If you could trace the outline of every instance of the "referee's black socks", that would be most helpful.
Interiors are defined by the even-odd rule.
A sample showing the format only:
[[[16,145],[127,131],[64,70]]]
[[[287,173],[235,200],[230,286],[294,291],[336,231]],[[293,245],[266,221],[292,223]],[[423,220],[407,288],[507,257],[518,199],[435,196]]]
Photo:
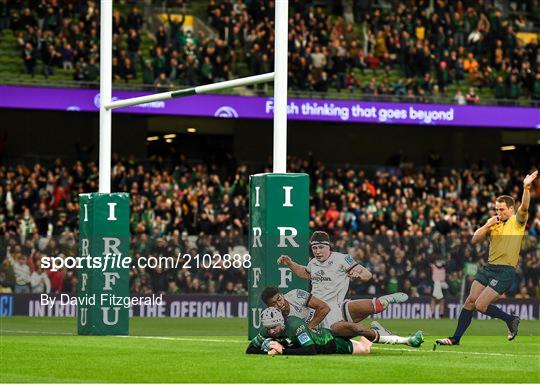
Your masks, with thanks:
[[[497,318],[503,320],[508,324],[515,317],[503,311],[499,308],[496,306],[492,304],[490,304],[487,308],[485,314],[493,318]]]
[[[456,330],[453,337],[452,337],[458,344],[462,336],[465,332],[469,326],[472,320],[473,315],[473,311],[469,310],[463,307],[459,316],[458,323]]]

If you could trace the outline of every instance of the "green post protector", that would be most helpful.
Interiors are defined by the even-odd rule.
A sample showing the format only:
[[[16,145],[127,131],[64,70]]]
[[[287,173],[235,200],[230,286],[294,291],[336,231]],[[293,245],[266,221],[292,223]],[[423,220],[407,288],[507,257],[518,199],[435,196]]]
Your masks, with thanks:
[[[259,321],[259,314],[265,306],[260,299],[260,295],[263,289],[268,286],[276,286],[283,292],[298,288],[308,290],[308,281],[297,278],[287,266],[277,264],[278,257],[283,254],[289,255],[295,262],[306,265],[308,261],[309,249],[309,176],[305,174],[292,174],[265,173],[250,176],[250,208],[249,247],[252,264],[248,274],[248,338],[254,338],[260,326]]]
[[[129,309],[124,305],[124,298],[129,297],[129,267],[122,266],[122,261],[129,257],[130,241],[129,219],[130,215],[130,198],[128,193],[93,193],[79,195],[80,213],[79,236],[79,256],[100,260],[103,266],[108,262],[105,269],[95,266],[88,267],[85,260],[82,264],[83,268],[78,270],[78,283],[77,288],[78,298],[77,321],[79,335],[127,335],[129,331]]]

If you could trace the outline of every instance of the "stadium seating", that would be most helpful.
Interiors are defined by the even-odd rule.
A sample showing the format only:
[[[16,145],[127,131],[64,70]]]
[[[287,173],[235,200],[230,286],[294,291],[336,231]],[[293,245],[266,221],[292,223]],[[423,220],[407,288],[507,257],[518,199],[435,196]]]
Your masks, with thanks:
[[[291,0],[289,83],[290,91],[329,97],[429,102],[527,104],[540,100],[540,81],[538,47],[538,6],[528,2],[520,11],[496,9],[482,2],[435,2],[432,9],[426,1],[394,3],[394,8],[372,7],[357,9],[352,23],[320,3]],[[312,177],[311,228],[329,230],[338,250],[348,252],[373,271],[376,279],[368,285],[352,284],[352,295],[404,290],[411,295],[431,294],[430,264],[445,261],[450,294],[455,295],[465,262],[485,259],[486,248],[472,248],[467,241],[475,227],[487,218],[485,207],[493,202],[495,191],[517,191],[521,176],[509,169],[489,169],[476,166],[466,170],[414,169],[406,165],[371,170],[353,169],[331,169],[307,159],[292,159],[289,171],[308,172]],[[134,1],[120,2],[114,16],[113,75],[115,86],[163,88],[207,83],[273,70],[273,11],[264,0],[211,1],[171,1],[146,9]],[[115,159],[113,189],[132,193],[132,249],[135,256],[232,251],[246,246],[248,175],[261,170],[240,166],[237,170],[181,161],[173,166],[158,161],[138,164],[134,159]],[[0,231],[3,235],[0,259],[0,290],[13,290],[18,277],[14,272],[35,271],[40,255],[56,256],[76,253],[78,213],[77,193],[97,190],[97,166],[84,160],[68,167],[59,161],[47,168],[39,165],[0,168]],[[26,83],[31,79],[48,86],[95,86],[99,74],[97,2],[56,3],[44,0],[8,2],[0,0],[0,83]],[[246,270],[148,271],[133,271],[132,292],[161,291],[246,293]],[[514,295],[524,288],[529,295],[537,296],[539,253],[540,213],[531,216],[519,276],[511,291]],[[72,292],[77,279],[70,270],[51,274],[54,291]],[[186,9],[210,28],[205,35],[183,29]],[[256,93],[272,92],[261,86],[251,90]]]
[[[492,207],[497,190],[518,194],[523,175],[511,169],[473,167],[461,170],[447,170],[431,168],[414,169],[408,165],[370,169],[333,169],[313,160],[292,158],[288,168],[292,172],[308,172],[311,176],[310,228],[328,230],[337,250],[349,253],[374,273],[374,279],[366,285],[351,283],[351,295],[371,295],[402,290],[413,296],[430,296],[432,287],[430,264],[444,263],[449,284],[448,295],[459,295],[463,268],[466,262],[486,261],[487,246],[472,247],[469,241],[473,230],[489,216],[486,207]],[[113,156],[113,190],[131,192],[131,208],[132,256],[167,256],[224,253],[245,250],[248,221],[247,188],[249,174],[262,171],[242,165],[229,171],[213,164],[190,163],[186,158],[173,166],[161,161],[142,163]],[[79,162],[70,167],[58,160],[48,168],[40,164],[0,168],[0,234],[0,291],[12,291],[18,278],[13,264],[28,265],[31,272],[35,271],[42,256],[77,255],[78,192],[97,191],[97,165]],[[163,292],[178,293],[201,292],[239,294],[246,293],[247,279],[245,269],[190,269],[173,268],[164,270],[149,269],[132,271],[131,288],[134,293]],[[517,280],[510,292],[538,297],[540,213],[533,203]],[[77,279],[72,271],[49,272],[53,291],[74,292]]]
[[[290,32],[289,85],[292,93],[319,95],[326,98],[375,98],[389,100],[462,103],[534,104],[540,100],[539,59],[536,54],[538,43],[538,6],[529,5],[527,12],[502,11],[484,3],[462,2],[461,6],[448,2],[434,2],[434,9],[429,8],[429,1],[408,8],[405,2],[396,2],[393,9],[370,8],[357,11],[355,23],[348,23],[318,2],[310,5],[302,1],[291,1],[290,17],[294,22]],[[189,2],[170,2],[174,7],[165,11],[165,22],[155,22],[155,14],[163,14],[163,8],[155,7],[144,13],[149,18],[143,19],[139,4],[124,3],[116,10],[114,54],[117,60],[112,72],[118,87],[154,88],[189,86],[271,71],[273,64],[273,12],[263,0],[251,1]],[[43,84],[72,86],[82,82],[96,86],[98,54],[95,46],[99,22],[94,3],[77,3],[69,9],[53,8],[49,16],[45,0],[36,9],[29,9],[29,1],[19,1],[16,6],[0,4],[0,13],[11,15],[0,26],[12,28],[0,32],[0,79],[13,83],[35,81]],[[187,10],[212,29],[215,36],[182,30],[185,16],[176,17],[170,13],[181,13]],[[29,52],[29,66],[21,63],[26,41],[35,46]],[[51,59],[47,45],[53,45],[59,56]],[[255,92],[264,93],[272,91],[261,86]],[[472,87],[474,94],[467,98]]]

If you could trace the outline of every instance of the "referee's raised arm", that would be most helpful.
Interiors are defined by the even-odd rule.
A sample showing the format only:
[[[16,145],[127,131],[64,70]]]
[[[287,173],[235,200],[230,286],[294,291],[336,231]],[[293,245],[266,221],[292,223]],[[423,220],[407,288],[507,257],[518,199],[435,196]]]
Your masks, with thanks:
[[[524,179],[523,184],[524,191],[522,197],[521,204],[519,207],[516,215],[518,220],[521,224],[525,224],[527,220],[528,212],[530,201],[530,190],[533,182],[538,175],[538,169],[532,173],[527,175]]]

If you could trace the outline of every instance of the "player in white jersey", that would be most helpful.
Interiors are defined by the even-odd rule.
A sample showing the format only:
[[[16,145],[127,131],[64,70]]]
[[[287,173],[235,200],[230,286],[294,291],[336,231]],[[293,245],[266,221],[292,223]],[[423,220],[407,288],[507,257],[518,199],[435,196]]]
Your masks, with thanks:
[[[285,264],[298,276],[305,279],[311,280],[312,286],[311,293],[329,305],[331,310],[322,323],[323,327],[331,329],[337,335],[349,335],[351,331],[349,328],[351,323],[357,323],[372,314],[380,313],[392,303],[405,302],[409,297],[404,293],[396,293],[371,299],[349,300],[345,299],[349,286],[350,278],[358,278],[363,281],[369,281],[372,276],[371,272],[356,262],[352,256],[331,251],[329,237],[327,233],[320,231],[315,231],[312,236],[310,242],[312,252],[314,256],[306,266],[295,263],[289,256],[283,255],[278,258],[278,263]],[[347,321],[347,323],[340,322]]]
[[[284,294],[280,292],[278,288],[274,287],[266,287],[261,294],[261,300],[269,307],[273,307],[279,310],[285,318],[292,316],[298,317],[308,324],[309,328],[315,330],[316,328],[321,329],[320,323],[330,311],[330,307],[323,301],[317,298],[305,290],[299,289],[294,289]],[[343,337],[351,338],[359,336],[366,338],[370,342],[382,344],[402,344],[414,347],[420,347],[424,340],[422,331],[418,331],[414,335],[407,337],[400,337],[389,332],[377,322],[373,322],[369,329],[360,323],[355,323],[342,321],[337,324],[342,325],[341,330],[343,333]]]
[[[301,289],[294,289],[284,294],[279,291],[276,287],[266,287],[261,294],[261,299],[268,307],[275,307],[282,312],[284,317],[295,316],[307,323],[309,328],[315,330],[330,311],[330,307],[323,301],[314,296],[310,293]]]

